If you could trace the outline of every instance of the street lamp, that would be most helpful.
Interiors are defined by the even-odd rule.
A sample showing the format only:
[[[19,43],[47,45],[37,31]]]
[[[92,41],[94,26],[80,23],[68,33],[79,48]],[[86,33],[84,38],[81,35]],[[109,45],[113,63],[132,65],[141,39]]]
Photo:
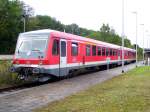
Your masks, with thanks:
[[[26,15],[24,14],[22,15],[23,27],[23,32],[27,31],[26,30]]]
[[[147,37],[148,35],[147,42],[147,52],[150,48],[150,45],[149,47],[150,43],[150,40],[149,39],[150,35],[148,33]],[[147,64],[149,67],[150,63],[150,59],[148,55],[148,51],[147,54]]]
[[[26,24],[26,18],[24,14],[23,16],[23,21],[24,25],[23,30],[25,33],[26,26],[25,28]]]
[[[140,24],[142,27],[143,25],[143,65],[144,63],[144,24]]]
[[[146,37],[147,43],[144,44],[147,44],[146,47],[147,48],[148,48],[148,43],[149,31],[147,30],[145,31],[146,35],[145,33]]]
[[[122,74],[124,71],[124,0],[122,0]]]
[[[137,34],[138,30],[137,21],[137,12],[134,12],[132,13],[136,15],[136,68],[137,66]]]

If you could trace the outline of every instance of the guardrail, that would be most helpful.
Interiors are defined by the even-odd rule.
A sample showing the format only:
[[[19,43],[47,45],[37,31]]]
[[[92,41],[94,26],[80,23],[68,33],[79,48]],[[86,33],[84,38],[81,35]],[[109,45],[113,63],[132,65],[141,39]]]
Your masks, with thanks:
[[[13,55],[0,55],[0,60],[12,60],[13,59]]]

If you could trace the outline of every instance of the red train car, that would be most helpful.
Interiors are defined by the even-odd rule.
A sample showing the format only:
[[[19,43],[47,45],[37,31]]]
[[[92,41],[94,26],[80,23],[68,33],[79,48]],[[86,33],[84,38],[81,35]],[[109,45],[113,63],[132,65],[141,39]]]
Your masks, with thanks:
[[[45,30],[30,31],[30,32],[21,33],[18,38],[16,49],[13,61],[13,65],[11,69],[12,72],[17,72],[20,77],[24,79],[34,78],[36,80],[41,80],[43,81],[48,79],[52,77],[53,76],[59,77],[63,76],[67,76],[69,72],[83,68],[98,67],[96,66],[101,67],[102,65],[111,64],[121,64],[122,55],[121,50],[121,46],[116,45],[83,37],[66,33],[47,29],[43,29]],[[124,47],[125,57],[124,55],[125,63],[129,63],[135,61],[135,50],[128,48]]]

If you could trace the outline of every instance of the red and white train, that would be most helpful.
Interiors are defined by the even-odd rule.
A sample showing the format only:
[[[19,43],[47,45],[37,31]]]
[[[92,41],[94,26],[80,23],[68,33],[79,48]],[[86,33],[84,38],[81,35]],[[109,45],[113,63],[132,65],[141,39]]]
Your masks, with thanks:
[[[21,33],[18,38],[16,49],[13,61],[13,65],[11,69],[12,72],[17,72],[19,76],[24,79],[34,78],[35,80],[37,79],[41,81],[45,81],[53,76],[59,77],[63,76],[67,76],[69,73],[82,68],[99,67],[103,65],[110,64],[121,64],[122,55],[121,46],[116,45],[83,37],[75,35],[57,31],[53,30],[45,29],[43,30],[31,31],[29,32]],[[135,50],[128,48],[124,47],[124,54],[125,63],[135,62]]]

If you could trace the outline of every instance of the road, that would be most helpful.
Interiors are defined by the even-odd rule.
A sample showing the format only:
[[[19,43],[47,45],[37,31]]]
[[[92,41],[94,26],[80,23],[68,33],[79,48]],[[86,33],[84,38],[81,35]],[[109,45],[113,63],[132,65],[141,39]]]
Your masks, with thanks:
[[[101,71],[84,75],[82,75],[68,79],[66,79],[59,81],[43,85],[35,87],[25,89],[16,91],[14,92],[2,94],[0,94],[0,112],[32,112],[33,109],[43,106],[50,102],[61,99],[75,93],[88,88],[96,84],[101,83],[105,81],[121,74],[121,67],[119,67],[109,70]],[[135,64],[131,64],[126,66],[125,67],[125,71],[135,68]]]

